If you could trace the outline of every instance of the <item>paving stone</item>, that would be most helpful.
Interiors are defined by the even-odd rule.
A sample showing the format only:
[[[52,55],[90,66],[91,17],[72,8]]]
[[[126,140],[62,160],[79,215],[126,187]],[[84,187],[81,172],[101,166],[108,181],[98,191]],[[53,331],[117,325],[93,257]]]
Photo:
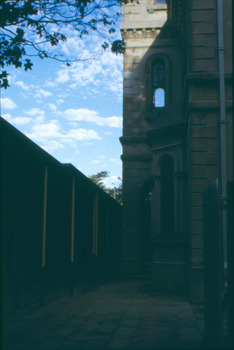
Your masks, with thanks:
[[[96,350],[105,350],[112,349],[125,350],[129,349],[136,350],[158,349],[162,348],[173,349],[172,345],[176,343],[177,349],[197,349],[201,349],[203,345],[203,340],[189,304],[183,298],[159,296],[147,294],[144,281],[124,281],[100,286],[91,292],[81,292],[81,287],[76,288],[73,298],[58,298],[41,308],[24,309],[7,317],[3,323],[3,350]]]
[[[108,345],[107,349],[117,349],[115,350],[125,349],[125,350],[129,348],[130,345],[128,340],[120,339],[113,339]]]

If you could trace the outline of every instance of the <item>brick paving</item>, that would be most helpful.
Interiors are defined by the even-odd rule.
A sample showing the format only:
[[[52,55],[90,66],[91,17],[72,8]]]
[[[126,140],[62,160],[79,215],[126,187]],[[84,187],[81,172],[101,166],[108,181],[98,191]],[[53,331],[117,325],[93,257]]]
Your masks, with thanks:
[[[134,350],[161,349],[203,349],[203,340],[190,306],[183,297],[158,296],[146,289],[146,281],[125,281],[105,284],[94,287],[86,286],[80,286],[75,289],[73,297],[66,295],[55,298],[42,307],[35,305],[9,315],[4,319],[2,333],[3,337],[2,350],[81,350],[130,349]]]

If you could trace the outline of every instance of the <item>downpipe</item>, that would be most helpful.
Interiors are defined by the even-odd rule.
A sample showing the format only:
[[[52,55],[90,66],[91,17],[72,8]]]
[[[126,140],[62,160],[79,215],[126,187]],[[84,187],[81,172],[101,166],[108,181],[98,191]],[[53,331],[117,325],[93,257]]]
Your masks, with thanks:
[[[227,172],[226,149],[226,113],[225,90],[225,83],[224,60],[224,52],[223,29],[223,0],[217,0],[217,7],[218,41],[218,55],[219,77],[219,100],[220,116],[219,120],[220,138],[220,179],[222,211],[222,226],[223,238],[224,270],[226,275],[227,267],[227,215],[226,211],[227,189]]]

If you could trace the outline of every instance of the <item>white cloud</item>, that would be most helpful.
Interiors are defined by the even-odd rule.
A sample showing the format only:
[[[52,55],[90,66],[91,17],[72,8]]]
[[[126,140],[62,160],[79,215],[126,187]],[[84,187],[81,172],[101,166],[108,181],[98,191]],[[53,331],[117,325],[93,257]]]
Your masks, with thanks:
[[[21,87],[23,90],[27,91],[32,88],[32,85],[28,85],[26,84],[22,81],[16,81],[14,84]]]
[[[42,89],[38,89],[36,92],[35,97],[38,98],[47,97],[52,96],[52,93],[49,91]]]
[[[12,118],[12,122],[15,124],[20,125],[24,125],[29,123],[32,119],[28,117],[14,117],[16,118]]]
[[[62,31],[67,35],[67,40],[58,44],[57,48],[60,54],[63,53],[72,60],[85,60],[89,59],[98,55],[102,52],[101,45],[102,41],[100,39],[100,35],[94,32],[93,31],[91,35],[81,38],[77,35],[77,33],[72,26],[68,26]],[[56,27],[55,30],[56,32]]]
[[[112,158],[108,159],[111,160],[109,161],[118,165],[120,165],[122,163],[120,159],[118,158]]]
[[[95,159],[97,160],[93,160],[92,163],[96,164],[100,164],[102,161],[99,159]]]
[[[4,114],[6,115],[1,116],[10,123],[16,125],[24,125],[30,122],[31,120],[31,118],[27,117],[23,117],[17,116],[19,117],[13,117],[9,114]]]
[[[3,108],[7,109],[12,110],[16,108],[17,108],[17,106],[14,101],[13,102],[10,98],[6,97],[5,98],[1,98],[1,104],[2,108]]]
[[[92,59],[85,61],[81,61],[73,63],[70,67],[63,68],[57,72],[57,77],[55,80],[57,84],[65,83],[69,83],[70,88],[73,89],[77,87],[85,87],[92,86],[92,93],[96,95],[110,94],[111,91],[118,100],[122,100],[122,90],[123,80],[122,65],[123,60],[122,56],[113,54],[111,51],[106,51],[101,56],[99,55],[98,59]],[[86,54],[87,55],[92,56],[92,51]],[[101,87],[98,90],[97,87]]]
[[[52,122],[41,124],[43,123],[37,123],[33,125],[31,132],[26,135],[34,140],[41,141],[42,141],[49,138],[58,138],[61,136],[59,132],[59,125],[57,121],[50,121]]]
[[[103,183],[104,183],[106,187],[110,188],[119,187],[121,184],[121,180],[118,176],[114,175],[112,175],[108,177],[104,179],[103,178]]]
[[[85,142],[81,144],[84,146],[93,146],[93,143],[91,142]]]
[[[64,145],[59,142],[55,140],[47,140],[45,145],[40,146],[46,151],[49,153],[51,153],[56,150],[63,148],[64,148]]]
[[[11,115],[12,114],[6,113],[8,114],[3,114],[2,117],[3,118],[10,123],[11,123],[12,118]]]
[[[48,106],[49,107],[51,111],[56,112],[57,110],[57,106],[55,104],[51,103],[49,103]]]
[[[35,123],[39,123],[43,122],[45,118],[45,114],[44,110],[43,110],[39,108],[33,108],[31,109],[27,111],[26,110],[26,114],[30,116],[35,117],[34,121]]]
[[[73,147],[77,147],[77,141],[90,140],[101,140],[101,138],[95,130],[76,128],[78,129],[71,129],[67,131],[62,130],[58,120],[52,120],[47,123],[36,123],[32,126],[31,131],[27,133],[27,136],[32,139],[36,142],[43,144],[43,148],[51,151],[60,148],[64,147],[65,145]]]
[[[100,155],[99,154],[98,159],[93,160],[92,163],[97,164],[103,163],[105,160],[106,156],[104,155]]]
[[[64,111],[64,115],[67,120],[74,121],[82,121],[94,123],[100,126],[105,126],[117,128],[121,128],[122,126],[122,117],[113,116],[111,117],[100,117],[97,111],[84,108],[80,109],[68,109]]]
[[[36,116],[41,115],[39,116],[43,115],[44,117],[45,113],[42,109],[38,108],[33,108],[31,109],[26,112],[27,114],[32,116]]]
[[[101,138],[95,130],[79,129],[73,129],[65,136],[63,137],[68,138],[70,138],[76,140],[101,140]]]
[[[68,73],[68,68],[65,69],[60,71],[58,71],[56,81],[58,83],[65,83],[69,81],[70,80],[69,71]]]
[[[57,103],[61,104],[64,103],[64,99],[59,99],[58,98]]]

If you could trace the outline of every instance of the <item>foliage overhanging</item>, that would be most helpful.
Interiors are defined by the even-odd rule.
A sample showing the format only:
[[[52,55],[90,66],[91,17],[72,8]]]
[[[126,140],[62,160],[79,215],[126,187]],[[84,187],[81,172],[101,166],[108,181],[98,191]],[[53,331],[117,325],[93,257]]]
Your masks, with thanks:
[[[32,57],[35,56],[41,59],[50,58],[63,62],[69,65],[73,60],[56,53],[47,48],[55,47],[67,40],[65,28],[69,26],[76,32],[78,37],[82,38],[94,31],[98,32],[103,40],[101,42],[102,49],[106,49],[109,45],[114,53],[124,53],[124,41],[113,39],[113,34],[116,31],[115,26],[121,15],[121,4],[138,0],[24,0],[0,0],[0,63],[2,70],[0,75],[1,87],[7,88],[9,84],[7,71],[3,69],[7,66],[22,67],[26,71],[32,69],[33,64]]]

